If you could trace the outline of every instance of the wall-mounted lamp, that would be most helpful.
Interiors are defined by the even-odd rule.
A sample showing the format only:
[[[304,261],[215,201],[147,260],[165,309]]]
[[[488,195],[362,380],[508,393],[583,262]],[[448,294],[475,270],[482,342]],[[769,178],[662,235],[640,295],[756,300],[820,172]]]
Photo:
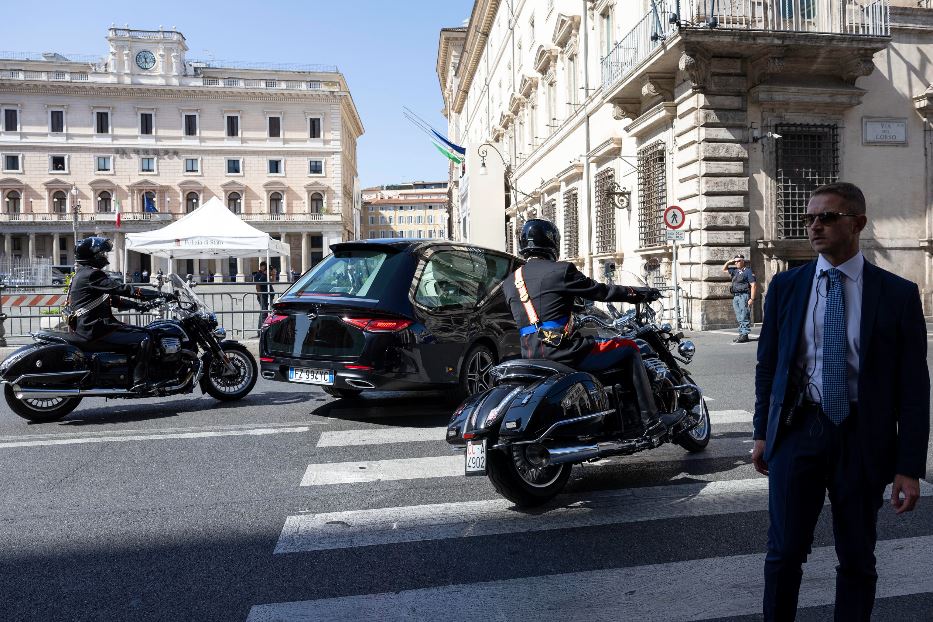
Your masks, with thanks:
[[[611,187],[605,190],[605,194],[612,199],[614,204],[617,209],[631,209],[631,191],[624,187],[621,187],[618,183],[613,181]]]
[[[754,122],[748,127],[752,143],[757,143],[765,139],[781,139],[783,135],[769,131],[762,135],[759,128]]]

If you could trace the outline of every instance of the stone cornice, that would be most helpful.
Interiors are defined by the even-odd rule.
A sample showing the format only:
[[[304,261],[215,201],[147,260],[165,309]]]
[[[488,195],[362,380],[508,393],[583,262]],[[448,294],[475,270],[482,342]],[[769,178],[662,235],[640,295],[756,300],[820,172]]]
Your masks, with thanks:
[[[922,95],[914,99],[916,108],[919,114],[933,121],[933,84],[931,84]]]
[[[485,45],[500,4],[500,0],[476,0],[467,28],[463,53],[457,72],[459,78],[457,90],[455,94],[452,109],[458,114],[462,113],[465,102],[480,60],[485,50]]]
[[[558,48],[541,45],[536,51],[533,64],[536,71],[541,74],[545,74],[554,63],[557,57],[559,51]]]
[[[578,162],[575,162],[557,174],[557,176],[561,182],[566,182],[582,175],[584,167],[582,163]]]
[[[184,88],[173,86],[164,87],[115,84],[60,82],[36,82],[13,80],[0,80],[0,93],[12,93],[91,97],[100,97],[142,99],[160,99],[199,100],[275,102],[299,102],[337,104],[342,102],[349,96],[349,92],[281,91],[259,91],[206,89],[194,87]]]
[[[578,31],[582,17],[578,15],[570,15],[558,14],[552,38],[553,45],[563,48],[573,35]]]
[[[915,31],[929,31],[933,30],[933,11],[922,8],[898,7],[892,6],[890,9],[890,24],[892,31],[902,30]]]
[[[756,86],[749,91],[750,101],[757,103],[764,109],[782,111],[795,111],[810,112],[817,109],[832,112],[841,113],[860,104],[866,91],[857,87],[844,85],[819,87],[791,83],[786,85],[764,84]]]
[[[670,124],[675,117],[677,105],[669,102],[662,102],[642,114],[624,129],[631,135],[636,138],[640,138],[649,133],[662,124]]]

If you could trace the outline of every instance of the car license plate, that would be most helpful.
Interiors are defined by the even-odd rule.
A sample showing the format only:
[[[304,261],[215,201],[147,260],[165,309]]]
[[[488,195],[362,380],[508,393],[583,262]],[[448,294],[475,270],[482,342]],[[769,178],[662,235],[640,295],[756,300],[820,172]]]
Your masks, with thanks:
[[[467,441],[465,465],[465,473],[467,476],[474,475],[486,475],[486,439],[472,441]]]
[[[299,368],[291,367],[289,370],[289,380],[293,382],[305,383],[323,385],[333,385],[335,375],[333,370],[306,368]]]

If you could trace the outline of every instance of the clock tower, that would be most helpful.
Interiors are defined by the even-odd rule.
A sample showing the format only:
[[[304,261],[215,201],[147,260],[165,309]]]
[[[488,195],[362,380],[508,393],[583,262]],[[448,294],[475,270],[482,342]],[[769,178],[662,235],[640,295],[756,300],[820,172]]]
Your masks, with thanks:
[[[175,30],[135,30],[128,27],[121,28],[113,27],[109,28],[107,40],[109,44],[108,71],[115,76],[117,82],[128,84],[179,84],[180,78],[185,75],[185,54],[188,49],[183,34]]]

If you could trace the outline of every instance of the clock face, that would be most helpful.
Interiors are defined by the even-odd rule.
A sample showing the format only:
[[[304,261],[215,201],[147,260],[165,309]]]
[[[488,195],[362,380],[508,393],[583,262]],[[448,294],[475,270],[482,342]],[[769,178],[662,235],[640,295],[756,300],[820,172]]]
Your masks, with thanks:
[[[146,49],[137,53],[135,60],[137,65],[142,69],[147,70],[152,69],[155,65],[156,60],[154,54]]]

